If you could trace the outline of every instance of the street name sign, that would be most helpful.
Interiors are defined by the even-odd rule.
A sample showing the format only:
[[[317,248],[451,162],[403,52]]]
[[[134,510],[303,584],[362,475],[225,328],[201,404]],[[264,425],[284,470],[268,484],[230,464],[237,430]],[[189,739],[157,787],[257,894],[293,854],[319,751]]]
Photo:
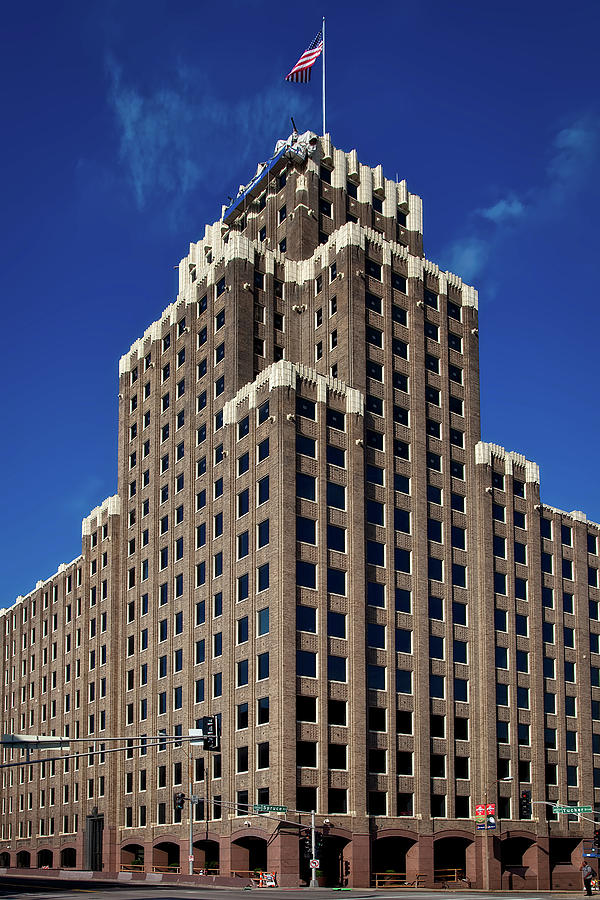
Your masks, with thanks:
[[[253,806],[253,811],[256,813],[263,813],[270,812],[287,813],[287,806],[279,806],[263,804],[257,804]]]
[[[587,813],[591,813],[593,810],[592,806],[566,806],[556,805],[554,807],[554,811],[560,814],[572,814]]]

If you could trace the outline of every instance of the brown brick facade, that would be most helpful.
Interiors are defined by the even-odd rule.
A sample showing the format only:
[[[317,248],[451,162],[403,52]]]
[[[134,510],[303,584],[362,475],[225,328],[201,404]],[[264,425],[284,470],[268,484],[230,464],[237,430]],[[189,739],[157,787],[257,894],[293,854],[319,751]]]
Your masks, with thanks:
[[[193,821],[194,867],[229,875],[266,867],[285,885],[301,884],[309,874],[298,826],[253,814],[254,803],[287,806],[287,819],[306,828],[313,808],[326,834],[319,854],[326,883],[368,886],[380,874],[426,884],[462,877],[480,885],[538,888],[577,886],[580,855],[593,826],[553,815],[548,803],[593,804],[600,784],[599,528],[580,513],[565,513],[540,504],[538,466],[480,438],[477,295],[474,290],[423,257],[420,199],[324,139],[308,135],[308,156],[285,150],[180,262],[178,298],[130,349],[120,362],[118,492],[83,520],[82,555],[0,614],[2,726],[5,733],[69,735],[81,758],[30,766],[18,750],[3,750],[2,789],[0,866],[94,867],[83,837],[94,806],[104,819],[103,870],[187,871],[188,809],[174,810],[173,792],[197,795]],[[185,734],[208,714],[220,717],[221,752],[160,739]],[[487,844],[473,817],[485,794],[500,816]],[[533,818],[519,819],[519,795],[532,791]]]

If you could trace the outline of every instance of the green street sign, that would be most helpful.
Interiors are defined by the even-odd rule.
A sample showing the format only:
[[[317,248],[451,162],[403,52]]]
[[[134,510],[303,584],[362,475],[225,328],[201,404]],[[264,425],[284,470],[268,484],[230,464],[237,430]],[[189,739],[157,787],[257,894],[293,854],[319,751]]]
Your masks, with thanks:
[[[274,812],[283,813],[287,813],[287,806],[280,806],[261,804],[257,804],[253,806],[253,811],[256,813]]]
[[[560,814],[572,814],[587,813],[591,813],[593,810],[592,806],[560,806],[556,805],[558,806],[554,806],[554,811]]]

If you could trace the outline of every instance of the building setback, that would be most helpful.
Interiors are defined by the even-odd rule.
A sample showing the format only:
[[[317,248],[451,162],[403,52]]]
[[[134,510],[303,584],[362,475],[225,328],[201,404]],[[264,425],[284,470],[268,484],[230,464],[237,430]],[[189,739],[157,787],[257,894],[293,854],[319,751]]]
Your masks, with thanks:
[[[480,439],[477,291],[423,257],[421,200],[405,187],[310,132],[289,138],[180,263],[178,297],[120,359],[119,373],[118,491],[82,521],[82,554],[0,614],[1,702],[3,732],[68,735],[80,757],[28,766],[24,752],[4,747],[1,779],[0,866],[187,872],[188,810],[192,809],[194,867],[227,876],[261,868],[276,872],[280,885],[297,885],[310,877],[303,833],[313,809],[322,835],[319,877],[331,885],[369,886],[386,874],[426,885],[465,876],[473,885],[538,889],[577,887],[582,850],[591,845],[593,825],[553,811],[551,803],[595,806],[600,782],[599,527],[580,512],[566,513],[541,503],[537,464]],[[185,734],[209,715],[218,717],[221,749],[211,751],[161,738]],[[476,806],[496,803],[496,830],[477,829]],[[288,814],[254,815],[254,804],[288,807]],[[191,792],[200,802],[176,810],[172,795]],[[524,790],[532,793],[531,812],[519,802]]]

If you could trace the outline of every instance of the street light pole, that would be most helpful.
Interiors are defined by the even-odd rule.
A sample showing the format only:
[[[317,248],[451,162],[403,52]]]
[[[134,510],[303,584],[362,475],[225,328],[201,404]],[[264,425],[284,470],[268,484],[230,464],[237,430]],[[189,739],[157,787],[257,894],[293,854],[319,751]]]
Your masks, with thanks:
[[[487,810],[489,792],[501,782],[509,782],[513,780],[512,776],[496,780],[491,784],[486,787],[484,793],[485,817],[484,861],[484,890],[490,891],[490,874],[488,821]],[[497,809],[496,811],[496,819],[498,822]]]

